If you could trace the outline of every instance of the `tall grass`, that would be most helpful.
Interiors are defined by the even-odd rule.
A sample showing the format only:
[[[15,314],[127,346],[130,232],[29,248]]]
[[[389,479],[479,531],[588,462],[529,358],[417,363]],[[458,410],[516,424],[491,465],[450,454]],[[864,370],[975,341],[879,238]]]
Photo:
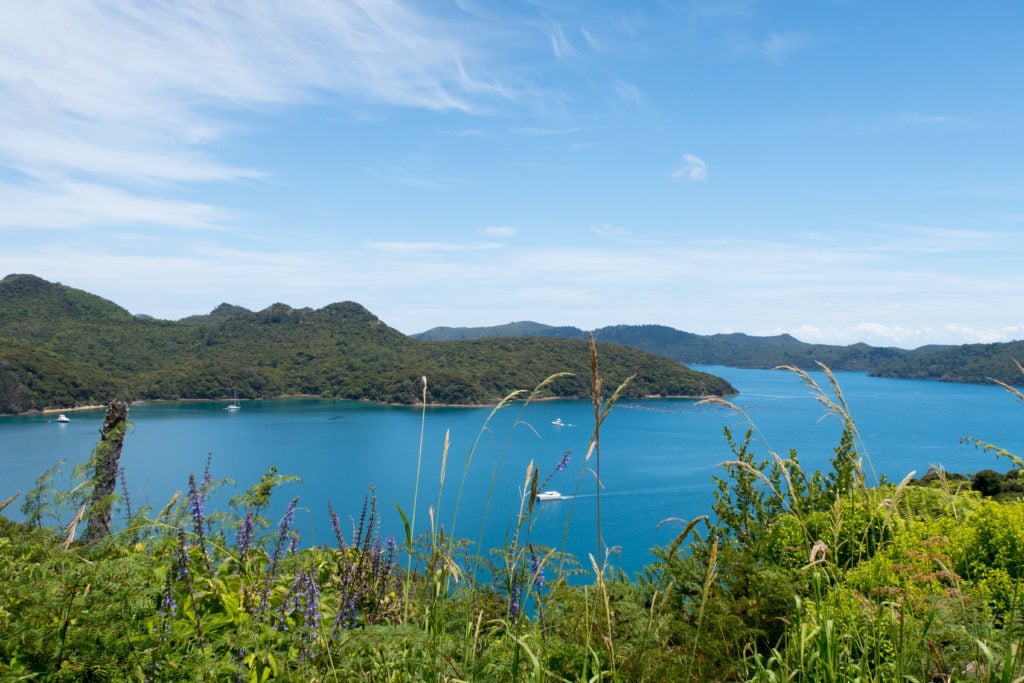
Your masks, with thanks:
[[[794,451],[780,456],[752,423],[742,438],[724,430],[733,457],[722,464],[712,511],[687,522],[679,535],[633,580],[614,570],[601,528],[601,457],[601,432],[625,384],[605,398],[594,340],[590,340],[593,425],[583,458],[577,459],[576,492],[592,477],[597,536],[585,570],[564,551],[575,507],[571,507],[560,550],[535,543],[536,497],[570,461],[566,452],[549,474],[530,461],[522,475],[518,509],[507,520],[489,512],[511,435],[491,462],[480,462],[482,439],[496,439],[493,426],[498,411],[517,410],[511,429],[532,429],[522,412],[563,375],[549,376],[530,392],[511,392],[492,409],[463,459],[450,519],[442,516],[450,497],[453,445],[445,434],[438,472],[425,472],[426,378],[412,510],[399,509],[405,538],[383,537],[376,493],[371,487],[349,534],[329,504],[335,544],[302,549],[295,496],[279,519],[266,518],[272,498],[295,479],[270,470],[220,514],[205,508],[217,483],[208,469],[155,515],[120,500],[121,530],[94,545],[77,541],[81,495],[54,495],[44,474],[25,501],[26,525],[0,522],[0,679],[94,680],[549,681],[1024,681],[1024,503],[985,501],[938,470],[930,487],[908,477],[896,485],[876,478],[837,378],[823,366],[824,386],[804,371],[788,368],[843,429],[827,470],[807,472]],[[462,498],[473,467],[492,468],[476,545],[457,536]],[[505,524],[506,541],[498,548],[482,548],[488,524]],[[426,525],[417,512],[426,500]]]

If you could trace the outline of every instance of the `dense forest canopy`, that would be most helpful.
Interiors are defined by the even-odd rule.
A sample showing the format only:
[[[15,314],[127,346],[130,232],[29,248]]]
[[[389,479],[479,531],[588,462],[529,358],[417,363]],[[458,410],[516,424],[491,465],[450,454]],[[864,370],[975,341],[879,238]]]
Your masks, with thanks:
[[[929,345],[912,350],[887,347],[874,347],[861,343],[845,346],[805,343],[787,334],[760,337],[740,333],[699,335],[659,325],[617,325],[597,329],[592,333],[600,341],[611,342],[650,352],[690,365],[720,365],[745,368],[770,368],[787,365],[814,370],[820,361],[834,370],[859,371],[881,377],[938,380],[953,382],[984,383],[994,379],[1010,384],[1024,384],[1013,360],[1024,358],[1024,341],[952,346]],[[533,322],[523,321],[490,327],[438,327],[412,336],[427,340],[451,340],[519,336],[585,339],[589,334],[575,327],[555,327]]]
[[[298,309],[279,303],[257,312],[224,303],[210,313],[171,322],[135,315],[100,297],[30,275],[9,275],[0,282],[0,414],[105,403],[116,396],[127,399],[211,399],[231,397],[234,392],[244,398],[303,395],[404,404],[422,401],[423,377],[428,377],[428,403],[483,404],[537,383],[556,372],[573,373],[554,382],[546,389],[553,397],[577,397],[589,394],[590,356],[587,341],[575,339],[529,338],[433,342],[414,339],[392,329],[357,302],[334,303],[320,309]],[[723,379],[688,369],[674,361],[624,346],[601,344],[601,371],[610,387],[636,375],[625,392],[630,397],[731,395],[736,391]]]

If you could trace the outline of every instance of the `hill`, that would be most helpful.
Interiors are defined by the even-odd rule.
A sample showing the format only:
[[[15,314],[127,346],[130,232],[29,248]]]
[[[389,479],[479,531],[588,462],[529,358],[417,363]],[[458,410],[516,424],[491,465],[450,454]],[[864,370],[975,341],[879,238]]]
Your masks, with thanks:
[[[929,345],[913,350],[872,346],[862,343],[845,346],[805,343],[787,334],[772,336],[753,336],[740,333],[699,335],[660,325],[618,325],[596,329],[593,336],[600,341],[616,343],[657,354],[687,365],[720,365],[745,368],[770,368],[785,364],[813,370],[820,361],[835,370],[862,371],[875,376],[898,378],[929,379],[952,382],[983,383],[992,378],[1011,384],[1024,384],[1024,380],[1013,361],[1024,358],[1024,341],[954,346]],[[412,336],[421,339],[472,339],[515,336],[547,336],[585,339],[586,332],[574,327],[554,327],[533,322],[517,322],[495,327],[439,327]]]
[[[1014,360],[1024,361],[1024,340],[1003,343],[973,344],[949,347],[923,347],[902,358],[878,368],[874,374],[885,377],[929,379],[944,381],[982,383],[997,379],[1008,384],[1023,385],[1024,379]]]
[[[547,396],[577,397],[589,394],[589,351],[586,341],[543,337],[440,342],[413,339],[390,327],[355,302],[334,303],[320,309],[295,309],[279,302],[257,312],[225,303],[208,313],[170,322],[135,315],[100,297],[30,275],[9,275],[0,281],[0,414],[106,402],[116,396],[127,399],[213,399],[230,397],[235,390],[243,398],[308,395],[412,405],[422,399],[422,376],[428,377],[428,402],[450,404],[482,404],[495,401],[517,389],[530,389],[555,372],[575,373],[551,384]],[[627,347],[601,343],[599,351],[605,386],[616,386],[630,375],[637,375],[625,394],[630,397],[732,395],[736,391],[723,379],[691,370],[670,360]]]

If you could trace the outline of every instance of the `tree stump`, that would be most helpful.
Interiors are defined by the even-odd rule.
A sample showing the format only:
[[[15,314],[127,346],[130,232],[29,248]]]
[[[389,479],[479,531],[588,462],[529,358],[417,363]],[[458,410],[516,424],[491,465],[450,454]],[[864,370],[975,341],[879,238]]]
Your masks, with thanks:
[[[123,442],[127,427],[128,404],[123,400],[115,400],[108,405],[96,454],[92,496],[85,538],[86,544],[91,544],[110,534],[112,512],[109,498],[115,491]]]

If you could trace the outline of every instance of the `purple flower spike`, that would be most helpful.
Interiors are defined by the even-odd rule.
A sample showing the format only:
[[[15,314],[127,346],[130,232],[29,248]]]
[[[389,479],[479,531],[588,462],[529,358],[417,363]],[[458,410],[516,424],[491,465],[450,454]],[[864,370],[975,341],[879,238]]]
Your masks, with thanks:
[[[187,580],[189,576],[189,545],[184,530],[180,528],[178,529],[179,541],[178,546],[175,552],[175,566],[178,580]]]
[[[571,450],[567,450],[561,459],[556,467],[556,471],[565,471],[570,461]]]
[[[304,617],[306,625],[310,630],[311,636],[314,640],[317,636],[320,624],[320,591],[315,572],[311,569],[306,571],[304,575],[305,579],[303,589]]]
[[[337,514],[334,509],[332,503],[328,500],[328,509],[337,544],[338,550],[344,550],[346,546]]]
[[[543,567],[535,552],[531,548],[530,557],[531,572],[533,575],[533,580],[535,588],[539,591],[544,586],[545,580]]]
[[[251,507],[247,509],[247,514],[240,526],[237,538],[238,547],[240,559],[244,560],[248,552],[254,532],[254,513]]]
[[[520,610],[520,589],[518,585],[512,588],[509,598],[509,614],[511,619],[514,620],[518,617]]]
[[[284,515],[279,524],[278,534],[276,539],[273,553],[270,560],[270,565],[268,571],[268,584],[276,575],[276,571],[278,562],[285,551],[291,544],[291,530],[294,520],[295,508],[299,499],[296,497],[289,504]]]

